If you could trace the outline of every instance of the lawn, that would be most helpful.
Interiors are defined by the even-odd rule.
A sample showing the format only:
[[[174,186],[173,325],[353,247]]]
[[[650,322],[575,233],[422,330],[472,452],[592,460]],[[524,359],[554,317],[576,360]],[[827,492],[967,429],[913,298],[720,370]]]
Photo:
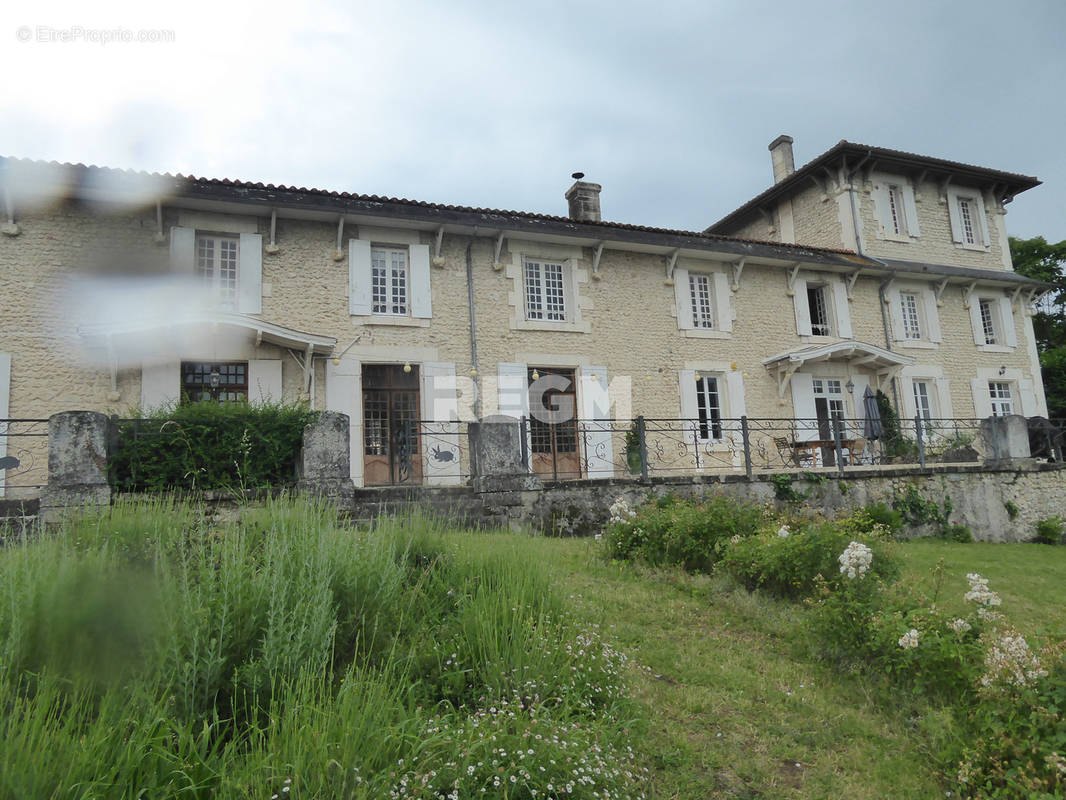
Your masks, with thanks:
[[[963,544],[934,540],[918,540],[909,542],[900,549],[906,564],[907,577],[915,580],[931,598],[936,592],[935,566],[942,560],[944,574],[936,601],[947,610],[963,610],[965,605],[962,599],[967,589],[966,574],[975,572],[989,579],[990,585],[1003,599],[1002,609],[1020,631],[1028,636],[1047,637],[1054,640],[1066,639],[1066,547],[1024,543],[977,543]]]
[[[528,797],[540,785],[539,797],[596,796],[581,782],[564,795],[567,775],[587,768],[611,797],[639,797],[639,783],[624,777],[647,769],[646,795],[653,798],[929,798],[946,796],[937,756],[956,735],[951,711],[894,691],[877,677],[838,672],[822,664],[805,635],[806,608],[747,591],[727,578],[605,560],[600,541],[453,530],[421,519],[364,533],[336,529],[320,510],[277,504],[219,528],[187,507],[119,507],[111,517],[0,551],[0,797],[215,797],[430,797],[420,782],[465,781],[459,796]],[[1026,634],[1063,636],[1065,547],[915,541],[899,545],[905,571],[945,608],[962,611],[967,572],[980,572],[1003,597],[1002,609]],[[558,778],[525,779],[541,768],[557,770]],[[542,724],[569,745],[535,735]],[[630,699],[617,696],[619,668]]]

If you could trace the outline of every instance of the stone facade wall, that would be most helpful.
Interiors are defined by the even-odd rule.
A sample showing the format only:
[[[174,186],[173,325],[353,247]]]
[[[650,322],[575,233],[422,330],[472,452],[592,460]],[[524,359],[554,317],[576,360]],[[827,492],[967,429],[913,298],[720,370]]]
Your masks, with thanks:
[[[763,366],[764,359],[824,338],[798,337],[784,268],[748,264],[737,292],[731,292],[733,332],[723,338],[695,338],[678,329],[674,286],[667,284],[664,257],[606,248],[593,277],[591,248],[563,248],[573,253],[583,325],[543,331],[514,327],[516,282],[513,268],[495,269],[494,240],[483,236],[472,243],[480,379],[483,383],[482,417],[496,411],[495,376],[499,362],[521,362],[533,366],[607,367],[609,381],[624,375],[631,380],[631,404],[626,415],[677,419],[681,414],[678,370],[731,368],[743,372],[747,415],[755,417],[793,417],[789,388],[779,397],[777,381]],[[125,277],[166,272],[169,248],[156,243],[154,209],[103,213],[74,201],[43,211],[28,211],[20,216],[21,236],[0,236],[0,352],[12,353],[10,416],[43,418],[60,411],[79,408],[122,414],[140,403],[141,380],[138,365],[122,365],[114,393],[102,351],[88,352],[66,298],[71,278],[88,274]],[[431,268],[433,319],[400,323],[349,315],[347,244],[341,261],[334,260],[336,225],[327,222],[277,220],[277,254],[263,254],[263,320],[336,339],[350,358],[398,363],[450,362],[461,380],[471,373],[465,256],[470,237],[445,235],[441,254],[444,266]],[[974,414],[969,381],[981,369],[1007,367],[1032,378],[1033,364],[1026,347],[1027,327],[1016,313],[1019,348],[1008,354],[978,353],[960,290],[950,287],[939,313],[945,342],[935,349],[910,352],[921,363],[939,367],[950,380],[953,416]],[[859,278],[849,308],[855,339],[884,347],[885,337],[875,278]],[[250,336],[226,351],[226,359],[281,359],[285,400],[300,399],[302,372],[289,352]],[[837,204],[822,201],[814,188],[795,198],[797,236],[818,236],[828,246],[840,247],[829,233]],[[520,264],[521,255],[556,254],[558,247],[510,239],[499,257],[504,264]],[[315,359],[313,407],[325,409],[325,358]],[[995,258],[949,248],[954,262],[990,267]],[[682,257],[678,267],[727,269],[717,261]],[[432,245],[432,233],[400,230],[399,240]],[[935,221],[922,217],[922,247],[938,235]],[[947,212],[931,194],[920,206],[922,215]],[[349,225],[344,238],[390,235]],[[163,229],[180,224],[182,211],[166,208]],[[835,363],[824,366],[823,374],[847,376],[847,367]],[[254,222],[266,242],[270,220],[261,217]],[[188,354],[208,361],[216,353]]]

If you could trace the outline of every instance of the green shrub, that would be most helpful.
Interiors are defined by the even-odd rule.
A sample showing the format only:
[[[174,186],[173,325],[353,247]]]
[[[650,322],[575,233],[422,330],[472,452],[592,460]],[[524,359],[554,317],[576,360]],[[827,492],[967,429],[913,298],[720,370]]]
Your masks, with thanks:
[[[903,528],[903,515],[895,509],[890,507],[885,502],[878,502],[865,506],[861,511],[873,522],[882,525],[889,529],[893,534],[898,533]]]
[[[945,526],[942,538],[961,543],[972,543],[974,539],[972,532],[966,525],[955,523]]]
[[[1066,662],[1060,645],[1041,655],[1047,674],[1022,686],[1007,687],[995,692],[986,692],[971,714],[972,732],[958,770],[960,794],[979,800],[990,798],[1060,798],[1066,791]]]
[[[117,422],[110,455],[109,480],[113,488],[120,491],[142,491],[220,489],[238,490],[293,485],[296,477],[296,462],[302,442],[303,429],[317,414],[303,405],[198,402]]]
[[[872,548],[874,556],[870,570],[874,577],[893,580],[899,573],[899,561],[878,536],[846,529],[835,523],[823,523],[783,535],[787,529],[738,540],[725,551],[718,567],[750,590],[764,590],[778,597],[795,600],[809,595],[820,585],[836,586],[847,580],[841,573],[840,557],[851,541],[858,541]]]
[[[622,559],[640,559],[652,565],[677,565],[691,572],[710,572],[733,537],[747,537],[755,534],[764,520],[764,510],[757,505],[740,502],[725,496],[693,500],[681,500],[673,495],[648,502],[632,517],[628,517],[628,506],[622,514],[612,513],[612,520],[605,532],[608,556]]]
[[[1062,543],[1066,534],[1066,520],[1058,516],[1048,517],[1037,522],[1035,532],[1035,541],[1039,543],[1048,544],[1058,544]]]

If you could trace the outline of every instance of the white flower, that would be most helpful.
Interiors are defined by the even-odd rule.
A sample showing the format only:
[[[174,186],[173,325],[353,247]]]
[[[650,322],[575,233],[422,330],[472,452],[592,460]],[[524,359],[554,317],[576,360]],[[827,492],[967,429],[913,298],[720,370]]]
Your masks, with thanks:
[[[964,619],[958,618],[950,622],[950,626],[954,632],[962,634],[971,630],[971,624]]]
[[[859,542],[852,541],[838,559],[841,566],[839,571],[851,579],[864,575],[871,565],[873,554],[870,548]]]
[[[986,608],[991,608],[1001,605],[1001,600],[998,594],[989,588],[988,580],[976,573],[970,573],[966,575],[971,589],[964,595],[964,600],[968,602],[974,602]]]
[[[913,649],[918,646],[919,634],[918,630],[913,628],[898,639],[899,646],[904,649]]]
[[[1047,671],[1042,668],[1036,656],[1031,652],[1025,639],[1019,634],[1006,633],[993,643],[986,653],[985,661],[986,671],[981,680],[982,685],[987,687],[994,683],[999,682],[1023,686],[1029,681],[1047,675]]]
[[[625,522],[636,517],[636,512],[630,508],[625,498],[620,496],[614,502],[609,508],[609,523],[613,524]]]
[[[739,534],[734,534],[730,539],[730,543],[733,544],[738,544],[741,540],[741,538]]]
[[[788,538],[791,532],[789,530],[786,526],[782,525],[777,532],[777,536],[780,538]]]

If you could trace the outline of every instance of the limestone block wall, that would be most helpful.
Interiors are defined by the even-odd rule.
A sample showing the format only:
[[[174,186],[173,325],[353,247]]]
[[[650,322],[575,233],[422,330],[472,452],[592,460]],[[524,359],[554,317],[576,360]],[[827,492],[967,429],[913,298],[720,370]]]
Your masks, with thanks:
[[[497,411],[496,372],[501,361],[574,368],[606,367],[608,380],[629,379],[628,402],[615,408],[615,416],[680,417],[679,370],[739,370],[743,377],[746,412],[751,417],[792,417],[793,408],[788,386],[781,395],[763,360],[796,347],[830,340],[798,337],[785,268],[748,264],[736,292],[729,291],[733,332],[716,338],[698,338],[678,329],[675,287],[667,283],[665,257],[606,248],[593,276],[591,249],[507,239],[497,267],[493,238],[444,235],[440,267],[431,267],[432,320],[385,320],[349,315],[347,243],[336,261],[336,227],[332,223],[278,219],[276,253],[263,252],[262,320],[337,340],[337,350],[362,361],[453,363],[456,376],[465,381],[472,371],[466,277],[466,247],[472,256],[482,417]],[[12,354],[9,413],[13,417],[46,417],[61,410],[86,409],[121,415],[140,404],[141,380],[139,364],[119,364],[117,390],[113,390],[104,351],[88,349],[68,301],[71,279],[91,275],[107,278],[165,274],[169,268],[167,245],[155,243],[155,209],[103,209],[72,201],[51,208],[27,211],[20,218],[21,235],[0,240],[0,352]],[[1033,361],[1027,348],[1028,328],[1020,311],[1014,316],[1020,346],[1011,353],[978,353],[960,290],[948,288],[939,311],[944,342],[935,349],[904,351],[940,371],[950,381],[953,416],[975,414],[969,382],[980,370],[995,371],[1003,367],[1022,377],[1033,378]],[[519,324],[521,297],[515,267],[525,255],[551,257],[566,253],[574,273],[574,307],[580,308],[581,324],[534,330]],[[188,355],[200,359],[281,359],[284,398],[295,402],[303,393],[301,368],[292,353],[249,335],[224,349]],[[855,340],[886,346],[876,278],[859,278],[849,308]],[[814,188],[793,200],[798,237],[818,236],[830,247],[836,202],[822,201]],[[348,225],[345,237],[433,245],[431,232]],[[267,239],[270,219],[198,214],[201,225],[252,227]],[[310,397],[315,408],[326,408],[326,357],[317,357]],[[713,259],[681,257],[678,268],[727,270]],[[164,230],[188,222],[188,213],[172,206],[164,209]],[[847,367],[834,363],[823,366],[824,374],[847,376]],[[934,197],[923,202],[921,214],[943,209]],[[923,242],[934,234],[935,223],[923,220]]]

